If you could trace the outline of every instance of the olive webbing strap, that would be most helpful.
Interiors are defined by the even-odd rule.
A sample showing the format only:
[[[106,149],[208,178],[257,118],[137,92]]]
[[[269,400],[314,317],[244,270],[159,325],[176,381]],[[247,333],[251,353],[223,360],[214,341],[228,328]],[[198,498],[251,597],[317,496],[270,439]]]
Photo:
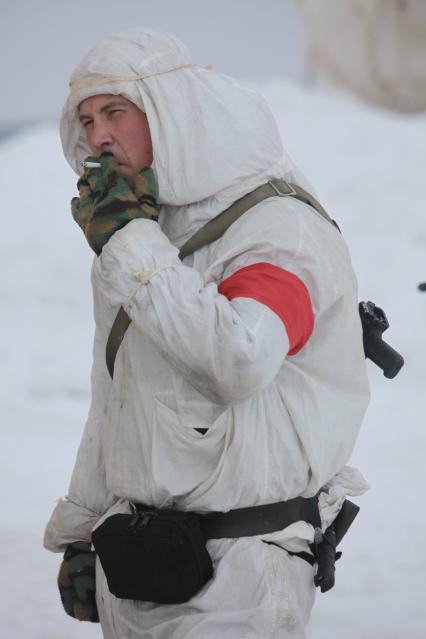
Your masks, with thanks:
[[[337,226],[320,204],[312,195],[298,185],[291,184],[281,179],[274,179],[262,185],[234,202],[230,207],[208,222],[185,243],[179,252],[179,256],[181,260],[202,247],[220,238],[235,221],[248,210],[265,199],[276,196],[285,197],[289,196],[300,200],[314,208],[317,212],[329,222]],[[113,377],[115,357],[131,321],[124,308],[120,307],[111,329],[106,346],[106,364],[111,377]]]

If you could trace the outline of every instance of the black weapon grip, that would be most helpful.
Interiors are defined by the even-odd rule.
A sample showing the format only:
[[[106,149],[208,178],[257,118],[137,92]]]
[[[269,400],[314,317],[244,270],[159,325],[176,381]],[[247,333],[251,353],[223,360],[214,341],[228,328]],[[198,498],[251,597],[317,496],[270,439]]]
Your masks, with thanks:
[[[382,369],[385,377],[391,379],[395,377],[404,364],[404,360],[402,356],[382,339],[380,330],[376,329],[370,329],[364,340],[364,348],[366,357],[372,360],[378,367]]]

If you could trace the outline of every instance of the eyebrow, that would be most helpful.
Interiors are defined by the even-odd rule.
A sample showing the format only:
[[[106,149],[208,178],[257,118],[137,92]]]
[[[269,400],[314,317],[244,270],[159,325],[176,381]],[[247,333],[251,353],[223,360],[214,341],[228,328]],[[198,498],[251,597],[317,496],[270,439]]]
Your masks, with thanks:
[[[116,99],[112,99],[101,107],[98,112],[99,113],[103,113],[109,109],[110,108],[116,106],[125,106],[125,102],[123,102],[120,100]],[[92,115],[85,115],[84,113],[79,115],[79,118],[80,122],[86,119],[91,119]]]

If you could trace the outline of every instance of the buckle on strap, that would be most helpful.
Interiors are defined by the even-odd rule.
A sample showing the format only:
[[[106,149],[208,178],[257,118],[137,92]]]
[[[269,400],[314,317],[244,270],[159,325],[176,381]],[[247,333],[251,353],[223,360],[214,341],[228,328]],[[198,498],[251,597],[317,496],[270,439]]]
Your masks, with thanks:
[[[286,196],[297,196],[296,192],[291,184],[286,181],[282,179],[271,181],[267,182],[272,188],[277,196],[283,197]]]

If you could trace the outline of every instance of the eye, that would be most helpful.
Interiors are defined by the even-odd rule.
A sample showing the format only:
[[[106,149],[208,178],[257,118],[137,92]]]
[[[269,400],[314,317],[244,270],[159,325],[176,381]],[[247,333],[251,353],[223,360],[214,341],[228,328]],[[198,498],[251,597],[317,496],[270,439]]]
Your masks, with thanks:
[[[91,125],[93,122],[93,120],[89,119],[84,119],[86,120],[82,120],[81,123],[83,127],[83,128],[87,129],[89,125]]]

